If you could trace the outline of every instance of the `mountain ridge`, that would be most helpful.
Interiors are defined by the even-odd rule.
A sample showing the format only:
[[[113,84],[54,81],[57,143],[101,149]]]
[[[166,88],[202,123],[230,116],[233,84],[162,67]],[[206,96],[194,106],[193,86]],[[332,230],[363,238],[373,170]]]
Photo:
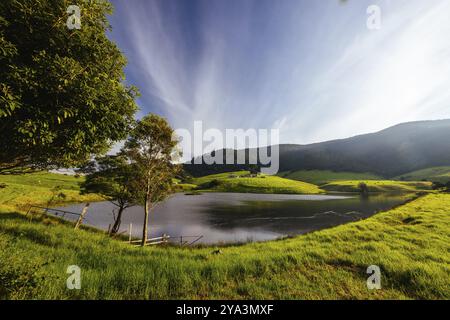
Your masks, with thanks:
[[[440,120],[425,120],[401,123],[376,132],[357,135],[352,137],[308,144],[279,144],[280,166],[279,171],[312,170],[323,170],[361,172],[370,172],[386,177],[394,177],[404,173],[429,167],[450,165],[450,118]],[[215,173],[258,168],[262,165],[227,165],[185,164],[185,169],[191,174],[195,176]],[[246,154],[248,159],[249,149],[245,149]]]

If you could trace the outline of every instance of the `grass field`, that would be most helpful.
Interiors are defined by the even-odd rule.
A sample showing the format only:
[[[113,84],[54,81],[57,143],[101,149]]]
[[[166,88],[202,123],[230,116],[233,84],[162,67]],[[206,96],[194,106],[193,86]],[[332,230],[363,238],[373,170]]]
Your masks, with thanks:
[[[430,181],[437,182],[446,183],[450,181],[450,166],[444,166],[442,167],[434,167],[416,171],[404,174],[395,178],[396,180],[417,181],[425,180]]]
[[[198,189],[208,191],[233,192],[254,193],[266,193],[289,194],[311,194],[324,193],[321,189],[315,185],[309,183],[282,178],[277,176],[259,175],[256,177],[247,177],[250,173],[247,171],[240,171],[234,172],[210,175],[194,179],[192,183],[198,186]]]
[[[409,192],[426,191],[431,190],[431,182],[408,182],[385,180],[350,180],[346,181],[334,181],[320,187],[326,191],[345,192],[359,192],[359,184],[364,183],[366,184],[370,192]]]
[[[279,172],[278,176],[289,179],[295,180],[302,181],[314,184],[319,186],[333,181],[340,180],[377,180],[382,178],[374,174],[370,173],[339,172],[337,172],[326,170],[298,170],[300,171],[295,171]]]
[[[0,175],[0,185],[5,186],[0,189],[0,206],[14,208],[26,208],[30,205],[44,205],[53,206],[64,203],[87,202],[105,200],[98,195],[92,194],[80,195],[80,185],[85,177],[66,176],[61,174],[57,174],[45,172],[39,172],[19,175]]]
[[[386,298],[415,299],[431,299],[450,298],[450,256],[448,244],[450,240],[450,194],[431,194],[406,205],[388,212],[378,214],[366,220],[285,240],[221,248],[221,254],[215,254],[214,248],[184,248],[166,247],[136,248],[108,237],[103,233],[84,230],[73,231],[71,226],[49,218],[30,222],[17,212],[0,205],[0,299],[40,298],[45,299],[125,299],[234,298],[341,299],[381,299]],[[369,291],[366,286],[366,267],[373,264],[380,266],[382,273],[382,290]],[[69,265],[78,265],[82,271],[82,290],[68,290],[65,286],[67,277],[66,270]]]
[[[65,183],[65,192],[72,192],[75,201],[79,178],[39,174],[32,176],[15,178],[16,183],[12,183],[11,177],[1,177],[2,182],[8,180],[8,187],[0,190],[0,299],[192,299],[375,299],[450,299],[450,248],[450,194],[430,194],[390,211],[377,214],[368,219],[284,240],[225,247],[217,255],[214,247],[189,248],[167,247],[136,247],[110,238],[102,232],[83,230],[74,231],[71,224],[48,217],[39,217],[30,222],[20,209],[20,199],[32,200],[37,204],[48,201],[53,187]],[[368,290],[366,286],[366,268],[374,264],[382,269],[382,290]],[[82,290],[66,290],[67,268],[70,264],[81,267]],[[36,178],[40,178],[41,184],[33,183]]]

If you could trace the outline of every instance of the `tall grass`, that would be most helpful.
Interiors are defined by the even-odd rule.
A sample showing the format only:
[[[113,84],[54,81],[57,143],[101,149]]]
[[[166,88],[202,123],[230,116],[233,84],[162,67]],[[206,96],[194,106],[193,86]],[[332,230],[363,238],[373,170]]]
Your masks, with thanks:
[[[90,230],[74,231],[72,225],[44,215],[30,222],[18,209],[11,205],[0,204],[0,299],[261,299],[450,299],[450,217],[448,209],[450,205],[450,194],[430,194],[407,204],[364,220],[284,240],[223,247],[218,251],[213,247],[186,248],[170,247],[133,247],[127,243],[111,239],[101,232]],[[382,273],[382,290],[368,290],[366,284],[366,268],[370,265],[379,265]],[[67,270],[68,265],[78,265],[81,269],[81,290],[70,290],[66,288]]]

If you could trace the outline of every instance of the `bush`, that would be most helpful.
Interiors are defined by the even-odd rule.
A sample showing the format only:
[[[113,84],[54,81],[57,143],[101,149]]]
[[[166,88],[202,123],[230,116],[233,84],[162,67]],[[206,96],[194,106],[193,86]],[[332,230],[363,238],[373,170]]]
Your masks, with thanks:
[[[213,179],[213,180],[206,182],[200,185],[199,184],[199,189],[209,189],[214,188],[220,185],[220,181],[217,179]]]
[[[358,185],[359,192],[364,195],[367,195],[369,193],[369,189],[366,183],[362,182],[361,181]]]
[[[443,183],[439,182],[433,182],[432,185],[432,189],[435,190],[443,189],[446,186]]]

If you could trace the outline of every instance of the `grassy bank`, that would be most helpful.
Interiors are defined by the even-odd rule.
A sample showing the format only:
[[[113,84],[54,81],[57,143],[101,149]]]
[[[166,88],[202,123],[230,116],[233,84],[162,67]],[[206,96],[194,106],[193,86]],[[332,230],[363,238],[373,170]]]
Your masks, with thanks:
[[[42,298],[47,299],[117,299],[242,298],[265,299],[269,298],[306,299],[383,299],[390,298],[413,299],[435,299],[450,298],[450,254],[449,250],[450,236],[450,194],[431,194],[387,212],[377,214],[368,219],[290,239],[221,248],[217,255],[214,248],[187,248],[165,247],[137,248],[107,237],[104,233],[86,230],[73,231],[72,226],[54,219],[44,217],[29,222],[15,205],[0,205],[0,299]],[[382,290],[369,291],[366,286],[366,268],[373,264],[378,265],[382,272]],[[78,265],[82,271],[82,290],[66,290],[67,269],[68,265]],[[0,196],[4,199],[6,189],[0,189]],[[31,188],[45,188],[40,185]]]
[[[383,178],[371,173],[338,172],[326,170],[299,170],[295,171],[279,172],[278,176],[289,179],[307,182],[317,185],[321,185],[326,184],[332,181],[343,180],[378,180]]]
[[[450,166],[445,166],[441,167],[435,167],[419,170],[404,174],[400,176],[396,177],[396,180],[415,181],[419,181],[424,180],[436,182],[446,183],[450,181]]]
[[[196,189],[205,191],[228,192],[257,193],[295,194],[313,194],[324,193],[321,189],[315,185],[309,183],[287,179],[276,176],[261,175],[253,176],[247,171],[237,171],[239,172],[234,172],[210,175],[204,177],[196,178],[191,182],[197,186]]]
[[[33,173],[17,175],[0,175],[0,207],[14,209],[12,208],[27,209],[30,205],[49,206],[53,206],[61,204],[81,202],[89,202],[105,200],[96,194],[80,194],[80,185],[83,181],[84,177],[69,176],[45,172],[39,172]]]
[[[367,185],[369,192],[410,192],[427,191],[431,190],[432,183],[428,182],[408,182],[385,180],[347,180],[343,181],[334,181],[321,186],[321,188],[327,191],[342,192],[360,192],[359,184],[364,183]]]

